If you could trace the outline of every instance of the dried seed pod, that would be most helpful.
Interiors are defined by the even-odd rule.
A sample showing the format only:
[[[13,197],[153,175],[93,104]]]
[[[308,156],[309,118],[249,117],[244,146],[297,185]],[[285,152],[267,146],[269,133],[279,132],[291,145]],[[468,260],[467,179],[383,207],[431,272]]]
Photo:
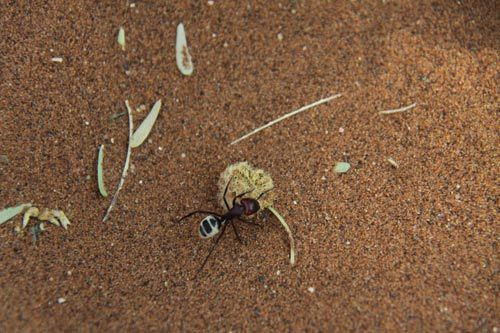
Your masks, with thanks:
[[[219,192],[219,204],[225,209],[227,209],[224,202],[224,190],[229,182],[228,190],[226,196],[229,205],[232,206],[232,202],[235,197],[243,193],[245,198],[252,198],[258,200],[260,207],[262,210],[272,205],[274,197],[272,189],[273,189],[273,182],[271,176],[261,169],[255,168],[245,161],[246,162],[240,162],[230,165],[222,172],[218,182]]]

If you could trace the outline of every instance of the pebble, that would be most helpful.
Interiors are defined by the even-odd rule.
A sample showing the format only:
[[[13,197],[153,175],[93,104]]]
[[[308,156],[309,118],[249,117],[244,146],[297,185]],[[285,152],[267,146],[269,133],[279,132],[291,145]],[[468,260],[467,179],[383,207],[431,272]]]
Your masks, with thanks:
[[[61,297],[57,299],[57,302],[60,304],[62,304],[66,302],[66,299],[62,297]]]
[[[307,289],[310,293],[314,293],[315,292],[315,288],[313,287],[308,287],[308,289]]]

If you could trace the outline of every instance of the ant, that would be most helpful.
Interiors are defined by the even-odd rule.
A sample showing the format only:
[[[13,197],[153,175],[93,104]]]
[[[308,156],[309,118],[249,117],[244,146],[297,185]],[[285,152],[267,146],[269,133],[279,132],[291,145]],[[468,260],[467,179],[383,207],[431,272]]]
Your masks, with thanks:
[[[209,251],[209,252],[195,276],[195,278],[203,268],[223,235],[228,225],[231,225],[239,242],[243,243],[233,221],[235,218],[241,222],[261,227],[260,225],[254,222],[246,221],[241,219],[242,215],[249,216],[255,214],[260,210],[260,205],[258,201],[265,193],[269,192],[272,188],[261,193],[257,199],[249,198],[243,198],[243,196],[253,191],[254,189],[240,194],[234,197],[232,203],[232,207],[230,208],[226,198],[228,189],[233,177],[231,177],[226,186],[224,191],[223,198],[226,207],[228,211],[222,215],[214,212],[201,210],[194,211],[186,215],[177,221],[177,223],[196,214],[209,214],[200,222],[199,231],[200,238],[206,239],[211,238],[218,234],[219,235]],[[235,201],[240,198],[239,202]]]

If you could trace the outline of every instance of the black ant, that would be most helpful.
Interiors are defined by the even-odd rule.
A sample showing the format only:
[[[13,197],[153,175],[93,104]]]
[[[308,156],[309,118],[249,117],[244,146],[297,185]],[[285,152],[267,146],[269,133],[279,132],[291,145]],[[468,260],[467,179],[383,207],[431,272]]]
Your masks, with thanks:
[[[259,226],[257,223],[243,220],[240,218],[244,215],[249,216],[257,213],[260,209],[260,205],[258,201],[265,193],[269,192],[272,188],[261,193],[257,199],[249,198],[243,198],[243,196],[253,191],[253,189],[249,191],[240,194],[234,197],[232,203],[232,207],[230,208],[226,198],[229,185],[233,177],[231,177],[224,190],[223,199],[226,207],[228,211],[222,215],[214,212],[202,210],[194,211],[186,215],[176,222],[179,222],[195,214],[209,214],[200,222],[199,231],[200,238],[206,239],[211,238],[218,234],[219,234],[216,240],[195,276],[195,278],[203,268],[223,235],[228,225],[231,225],[239,242],[243,243],[241,239],[234,223],[231,222],[235,219],[245,223]],[[239,202],[235,201],[240,198]]]

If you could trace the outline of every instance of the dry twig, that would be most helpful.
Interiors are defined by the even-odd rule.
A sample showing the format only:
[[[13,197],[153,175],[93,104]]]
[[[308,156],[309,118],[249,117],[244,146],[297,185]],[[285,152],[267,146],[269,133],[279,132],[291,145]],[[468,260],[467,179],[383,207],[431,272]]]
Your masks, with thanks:
[[[131,140],[133,132],[133,126],[132,111],[128,102],[128,100],[125,100],[125,103],[127,110],[129,121],[129,135],[128,140],[127,153],[124,167],[122,173],[120,181],[114,194],[112,200],[104,217],[103,222],[107,220],[112,209],[116,203],[118,194],[122,187],[123,187],[124,181],[128,171],[130,161],[131,151]]]
[[[379,110],[379,114],[390,114],[402,112],[407,111],[413,108],[418,104],[414,103],[412,104],[401,108],[388,110],[380,111]]]
[[[337,94],[320,100],[305,106],[282,116],[256,129],[246,134],[230,143],[230,145],[231,145],[235,144],[244,139],[258,132],[279,122],[292,116],[302,112],[315,106],[328,102],[341,96],[341,94]]]

